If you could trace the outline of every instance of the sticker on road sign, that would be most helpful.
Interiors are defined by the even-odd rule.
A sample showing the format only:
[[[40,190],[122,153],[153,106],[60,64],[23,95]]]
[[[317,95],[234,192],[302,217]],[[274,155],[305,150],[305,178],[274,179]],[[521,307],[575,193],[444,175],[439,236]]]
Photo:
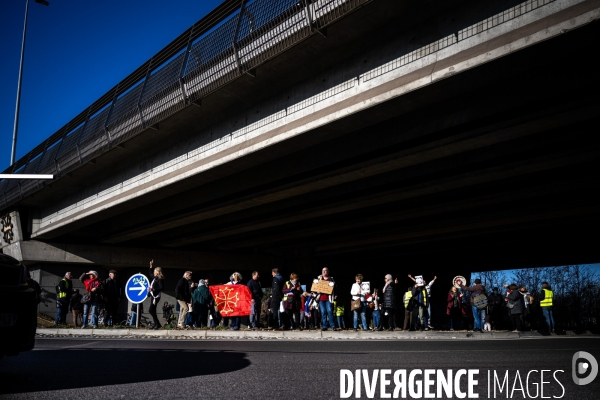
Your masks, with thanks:
[[[146,298],[148,294],[149,282],[145,275],[141,274],[134,274],[127,282],[125,288],[126,295],[129,301],[134,304],[142,303]]]

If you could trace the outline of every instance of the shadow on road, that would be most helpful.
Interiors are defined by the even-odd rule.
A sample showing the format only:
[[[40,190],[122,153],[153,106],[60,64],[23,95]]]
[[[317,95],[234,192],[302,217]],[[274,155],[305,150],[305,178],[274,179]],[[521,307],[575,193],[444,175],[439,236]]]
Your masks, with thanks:
[[[226,373],[242,369],[250,365],[245,353],[225,351],[126,349],[68,349],[66,350],[46,350],[23,353],[16,357],[4,358],[0,363],[0,373],[3,383],[0,387],[0,394],[23,393],[41,391],[59,390],[119,384],[139,383]]]

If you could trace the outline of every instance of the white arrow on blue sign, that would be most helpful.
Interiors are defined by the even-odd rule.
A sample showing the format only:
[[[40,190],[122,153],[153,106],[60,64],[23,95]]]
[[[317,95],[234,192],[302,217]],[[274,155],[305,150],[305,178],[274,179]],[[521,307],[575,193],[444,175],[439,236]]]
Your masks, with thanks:
[[[141,274],[136,274],[131,276],[127,282],[125,288],[126,295],[130,302],[134,304],[142,303],[146,298],[148,294],[149,282],[145,275]]]

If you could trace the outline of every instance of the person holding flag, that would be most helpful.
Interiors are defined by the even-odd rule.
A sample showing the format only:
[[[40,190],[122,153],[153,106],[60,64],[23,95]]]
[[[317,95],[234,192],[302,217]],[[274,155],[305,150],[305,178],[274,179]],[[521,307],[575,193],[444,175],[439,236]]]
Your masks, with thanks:
[[[216,310],[224,317],[232,319],[231,328],[238,331],[240,327],[240,317],[250,315],[252,300],[252,294],[249,288],[245,285],[241,284],[242,276],[236,271],[231,277],[231,281],[225,284],[209,286],[209,289],[214,300]]]

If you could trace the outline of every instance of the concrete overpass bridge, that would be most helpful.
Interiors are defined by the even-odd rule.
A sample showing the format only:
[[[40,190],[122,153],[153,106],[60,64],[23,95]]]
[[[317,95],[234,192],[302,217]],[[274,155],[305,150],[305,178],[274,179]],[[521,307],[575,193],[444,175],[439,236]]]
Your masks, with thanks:
[[[261,270],[266,278],[272,266],[301,273],[305,282],[327,264],[334,275],[350,282],[357,272],[378,283],[385,273],[437,275],[449,284],[451,276],[471,271],[600,261],[593,233],[600,215],[600,206],[594,194],[599,187],[597,134],[600,79],[593,62],[599,36],[600,0],[460,1],[325,0],[323,1],[227,1],[4,173],[54,173],[59,177],[53,183],[1,181],[0,208],[12,218],[14,238],[10,243],[2,240],[3,250],[54,277],[66,269],[111,268],[137,272],[152,258],[178,275],[182,269],[202,270],[218,281],[226,279],[233,270]]]

